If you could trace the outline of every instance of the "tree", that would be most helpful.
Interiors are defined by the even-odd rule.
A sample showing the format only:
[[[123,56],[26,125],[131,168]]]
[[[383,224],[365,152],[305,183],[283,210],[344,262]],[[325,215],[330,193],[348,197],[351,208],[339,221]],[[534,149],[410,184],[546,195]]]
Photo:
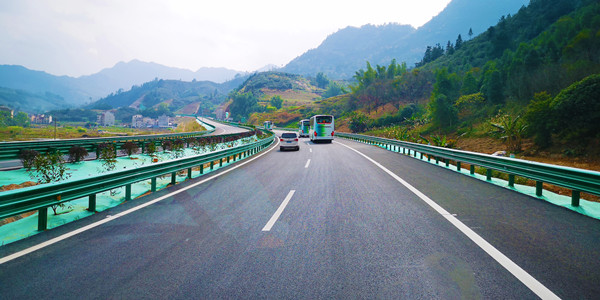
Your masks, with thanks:
[[[457,50],[461,48],[463,43],[462,36],[459,34],[455,43],[455,50]]]
[[[360,112],[353,112],[350,117],[349,127],[352,132],[356,133],[360,132],[364,132],[368,127],[369,119],[366,115]]]
[[[495,104],[499,104],[504,102],[503,88],[504,84],[500,71],[495,69],[491,69],[485,73],[484,78],[484,83],[482,87],[482,91],[489,102]]]
[[[99,145],[98,146],[99,151],[99,155],[98,159],[102,162],[102,165],[104,169],[104,171],[111,171],[115,169],[117,160],[116,159],[117,155],[116,154],[115,145],[111,143],[103,143]]]
[[[69,149],[69,156],[68,161],[72,163],[75,162],[79,162],[84,159],[88,154],[87,150],[83,147],[75,145]]]
[[[454,53],[455,49],[451,42],[449,40],[446,47],[446,55],[452,55]]]
[[[442,94],[435,94],[429,103],[429,109],[433,125],[438,128],[450,128],[456,125],[457,117],[457,111],[453,103],[446,95]]]
[[[29,171],[33,168],[34,164],[35,158],[41,154],[38,151],[30,149],[24,149],[20,150],[20,158],[24,168],[28,171]]]
[[[471,39],[473,35],[472,27],[471,29],[470,27],[468,34],[469,35],[469,39]]]
[[[242,93],[236,92],[231,95],[232,103],[228,106],[233,118],[238,119],[238,120],[250,114],[256,107],[258,100],[252,92]]]
[[[330,82],[325,92],[323,93],[322,98],[328,98],[340,95],[346,93],[346,92],[342,86],[338,83],[334,81],[330,81]]]
[[[462,86],[460,92],[461,95],[468,95],[473,94],[479,91],[478,83],[473,75],[473,72],[469,71],[470,72],[467,72],[463,78]]]
[[[534,137],[534,143],[543,148],[551,145],[552,143],[551,135],[552,131],[555,126],[553,123],[554,118],[552,110],[550,107],[552,101],[552,97],[546,92],[542,92],[535,94],[534,98],[527,107],[525,117],[528,127],[528,134]]]
[[[129,157],[130,157],[138,151],[139,147],[137,143],[129,141],[126,141],[121,147],[121,151]]]
[[[566,135],[567,140],[574,141],[586,139],[597,136],[600,131],[600,100],[600,74],[595,74],[587,77],[580,81],[576,82],[559,93],[550,103],[550,107],[554,114],[556,125],[556,129]]]
[[[320,72],[316,75],[316,85],[320,88],[325,88],[329,84],[329,80],[324,73]]]
[[[30,120],[27,113],[23,112],[18,112],[14,117],[13,119],[14,125],[24,127],[29,127],[30,123]]]
[[[271,105],[278,109],[281,109],[284,101],[279,95],[276,95],[271,98],[270,103]]]
[[[48,153],[36,156],[33,162],[32,172],[30,173],[30,177],[38,182],[43,184],[48,183],[60,181],[69,178],[72,174],[66,173],[67,169],[62,154],[58,151],[50,151]]]

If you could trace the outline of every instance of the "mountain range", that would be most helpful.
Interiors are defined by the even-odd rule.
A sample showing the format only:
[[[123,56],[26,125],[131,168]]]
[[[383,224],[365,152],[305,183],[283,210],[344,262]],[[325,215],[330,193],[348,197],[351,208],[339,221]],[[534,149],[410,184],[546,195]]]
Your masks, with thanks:
[[[455,40],[460,33],[466,41],[470,29],[477,35],[496,23],[501,16],[515,12],[529,0],[452,0],[440,14],[418,29],[405,25],[394,23],[378,26],[366,25],[359,28],[348,27],[330,35],[318,48],[310,50],[290,62],[280,71],[296,74],[314,76],[321,71],[333,79],[351,79],[356,71],[364,67],[366,62],[384,65],[395,59],[399,62],[407,62],[409,67],[420,60],[427,46]],[[0,105],[7,105],[29,112],[39,112],[48,108],[75,107],[89,104],[105,97],[110,94],[118,94],[156,79],[191,81],[209,81],[220,83],[249,74],[223,68],[202,68],[194,72],[189,70],[169,67],[154,63],[133,60],[128,62],[121,62],[110,68],[105,69],[95,74],[79,77],[57,76],[41,71],[30,70],[22,66],[8,65],[0,65]],[[19,102],[19,99],[28,99],[27,104]],[[274,66],[267,66],[264,70],[272,70]],[[39,100],[41,105],[34,105]]]
[[[310,50],[293,60],[283,67],[282,71],[297,74],[315,76],[318,72],[322,72],[332,79],[349,79],[360,69],[365,67],[367,60],[373,65],[388,65],[393,58],[400,62],[406,62],[410,68],[422,59],[427,46],[433,46],[438,43],[445,47],[448,41],[454,43],[460,33],[463,40],[469,39],[469,31],[472,30],[473,34],[477,35],[483,32],[489,27],[496,24],[503,15],[514,14],[522,7],[528,4],[530,0],[452,0],[443,11],[421,27],[417,29],[411,26],[394,23],[379,26],[365,25],[359,28],[355,27],[347,27],[327,37],[319,47]]]
[[[53,95],[53,99],[62,99],[58,106],[79,106],[93,102],[111,93],[129,89],[136,85],[140,85],[155,79],[167,79],[187,81],[211,81],[217,83],[222,83],[247,73],[223,68],[201,68],[195,72],[185,69],[169,67],[151,62],[143,62],[136,59],[129,62],[119,62],[113,67],[104,69],[97,73],[90,75],[77,77],[61,76],[52,75],[42,71],[34,71],[18,65],[0,65],[0,87],[4,88],[4,92],[11,89],[13,94],[19,93],[42,98],[49,94]],[[23,111],[38,112],[35,108],[20,106]],[[5,105],[10,104],[10,101],[3,101],[0,96],[0,104]]]

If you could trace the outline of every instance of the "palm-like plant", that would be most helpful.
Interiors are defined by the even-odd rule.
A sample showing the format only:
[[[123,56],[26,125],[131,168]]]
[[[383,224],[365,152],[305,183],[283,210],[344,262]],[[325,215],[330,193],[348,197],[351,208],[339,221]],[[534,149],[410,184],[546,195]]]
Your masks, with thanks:
[[[507,114],[505,114],[493,120],[490,124],[493,127],[492,134],[502,139],[507,146],[509,151],[514,152],[520,152],[522,149],[522,139],[526,129],[527,125],[519,116],[513,117]]]

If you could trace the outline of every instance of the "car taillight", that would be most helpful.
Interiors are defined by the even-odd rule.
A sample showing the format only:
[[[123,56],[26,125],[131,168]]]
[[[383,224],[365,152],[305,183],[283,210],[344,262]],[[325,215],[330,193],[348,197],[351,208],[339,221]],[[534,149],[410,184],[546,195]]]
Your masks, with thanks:
[[[296,138],[295,141],[298,141],[300,139]]]
[[[315,130],[314,135],[315,136],[317,136],[317,132]]]
[[[280,142],[283,142],[283,138],[280,138]]]
[[[332,131],[331,136],[334,136],[334,131]]]

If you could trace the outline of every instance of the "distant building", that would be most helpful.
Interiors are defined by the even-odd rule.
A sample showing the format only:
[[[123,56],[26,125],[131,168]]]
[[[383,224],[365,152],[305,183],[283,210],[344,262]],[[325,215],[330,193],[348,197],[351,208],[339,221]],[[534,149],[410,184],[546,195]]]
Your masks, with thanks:
[[[224,110],[220,108],[216,110],[215,114],[217,119],[219,120],[223,120],[224,116]]]
[[[155,127],[156,125],[156,120],[153,119],[148,117],[144,117],[143,120],[143,127]]]
[[[11,109],[11,108],[4,106],[0,106],[0,111],[4,111],[9,113],[11,118],[14,118],[14,110]]]
[[[30,118],[31,123],[38,124],[48,124],[52,123],[53,119],[51,115],[39,114],[35,115],[31,115]]]
[[[147,126],[144,126],[143,117],[143,116],[138,114],[139,115],[134,115],[132,116],[131,127],[136,128],[142,128]]]
[[[163,115],[158,117],[158,122],[156,123],[159,125],[157,126],[162,128],[169,127],[169,117],[163,114]]]
[[[109,111],[101,113],[97,117],[97,123],[101,125],[102,126],[114,126],[115,122],[115,117],[113,113]]]

